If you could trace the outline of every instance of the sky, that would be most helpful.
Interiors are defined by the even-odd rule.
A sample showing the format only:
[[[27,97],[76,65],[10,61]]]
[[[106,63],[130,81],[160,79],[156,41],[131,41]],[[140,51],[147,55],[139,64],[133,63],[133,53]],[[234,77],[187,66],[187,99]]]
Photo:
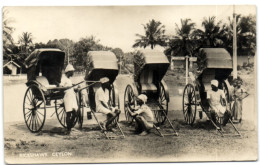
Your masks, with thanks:
[[[190,18],[195,23],[197,28],[201,28],[201,23],[204,17],[215,16],[217,20],[221,20],[226,23],[228,17],[232,17],[233,9],[233,5],[213,5],[203,6],[199,5],[191,6],[172,6],[94,6],[62,7],[5,7],[8,11],[8,17],[14,20],[11,24],[15,29],[13,36],[16,43],[23,32],[29,32],[33,34],[33,43],[41,42],[45,43],[50,40],[66,38],[71,39],[76,42],[81,38],[92,35],[99,39],[101,44],[114,48],[119,47],[125,52],[133,51],[132,45],[133,45],[136,38],[135,34],[144,34],[144,29],[142,25],[147,23],[152,19],[159,21],[165,26],[166,34],[173,35],[175,34],[175,24],[180,24],[180,19]],[[253,5],[236,5],[235,8],[236,13],[244,15],[256,14],[256,7]]]

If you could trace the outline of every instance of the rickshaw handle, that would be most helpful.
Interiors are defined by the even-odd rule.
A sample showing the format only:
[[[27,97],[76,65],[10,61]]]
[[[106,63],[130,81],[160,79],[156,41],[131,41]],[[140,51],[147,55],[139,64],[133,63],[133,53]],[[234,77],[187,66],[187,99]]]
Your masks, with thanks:
[[[75,84],[68,88],[69,89],[74,87],[84,82],[94,82],[92,83],[101,82],[99,81],[87,81],[85,80],[80,82],[76,84]],[[92,85],[92,84],[91,83],[91,85]]]
[[[69,89],[72,88],[86,81],[82,81],[78,83],[73,85],[67,89]]]
[[[86,86],[87,87],[80,88],[79,91],[80,92],[84,89],[85,89],[93,85],[98,82],[100,81],[95,81],[97,82],[92,82],[91,84]],[[89,82],[89,81],[88,80],[88,82]]]

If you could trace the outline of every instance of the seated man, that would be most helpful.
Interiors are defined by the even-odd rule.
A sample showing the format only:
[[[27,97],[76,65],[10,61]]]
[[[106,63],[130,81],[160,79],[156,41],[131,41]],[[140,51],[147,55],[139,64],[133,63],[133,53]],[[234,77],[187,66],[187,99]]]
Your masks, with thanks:
[[[223,125],[224,127],[227,123],[231,115],[228,109],[226,108],[229,106],[226,106],[227,104],[226,98],[224,92],[218,88],[218,84],[219,84],[217,80],[212,80],[211,83],[211,87],[212,89],[207,92],[207,99],[209,104],[209,108],[210,116],[213,121],[217,126],[220,126],[220,128],[219,127],[216,129],[219,129],[222,128],[219,122],[218,124],[216,120],[217,115],[219,117],[223,117]],[[222,100],[224,103],[224,105],[221,104]]]
[[[101,85],[102,86],[98,88],[95,94],[96,111],[101,113],[106,114],[107,118],[107,122],[105,123],[104,128],[105,130],[109,130],[112,128],[109,128],[110,125],[115,118],[119,115],[121,111],[117,109],[116,109],[110,105],[109,104],[109,91],[111,86],[107,77],[104,77],[100,79]]]
[[[143,136],[148,134],[153,127],[153,123],[154,119],[153,113],[149,107],[145,104],[147,101],[147,96],[143,94],[142,94],[138,96],[137,102],[138,106],[136,108],[134,112],[130,111],[129,110],[130,115],[134,117],[136,122],[136,132],[141,134],[138,134],[142,136]]]

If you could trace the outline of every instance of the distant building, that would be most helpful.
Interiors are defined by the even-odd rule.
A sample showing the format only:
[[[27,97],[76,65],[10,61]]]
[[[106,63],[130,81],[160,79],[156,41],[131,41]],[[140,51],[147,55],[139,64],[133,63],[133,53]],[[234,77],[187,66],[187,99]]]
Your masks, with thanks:
[[[174,56],[176,57],[172,57],[171,62],[171,67],[172,71],[174,69],[184,69],[186,65],[186,60],[184,59],[187,59],[183,56]],[[197,57],[190,57],[189,59],[190,63],[190,67],[192,67],[193,63],[196,63],[197,59]]]
[[[18,65],[18,64],[11,60],[12,61],[6,62],[8,61],[4,61],[3,70],[4,74],[8,74],[13,75],[21,74],[21,66]]]

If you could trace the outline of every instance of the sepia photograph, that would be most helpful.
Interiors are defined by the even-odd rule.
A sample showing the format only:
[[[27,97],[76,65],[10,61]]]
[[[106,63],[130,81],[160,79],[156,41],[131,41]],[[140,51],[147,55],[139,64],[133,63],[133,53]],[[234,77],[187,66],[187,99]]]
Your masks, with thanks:
[[[258,162],[257,69],[256,30],[256,5],[144,5],[142,6],[2,6],[2,48],[3,74],[2,78],[3,88],[3,137],[4,161],[9,164],[64,163],[112,163],[175,162]]]

